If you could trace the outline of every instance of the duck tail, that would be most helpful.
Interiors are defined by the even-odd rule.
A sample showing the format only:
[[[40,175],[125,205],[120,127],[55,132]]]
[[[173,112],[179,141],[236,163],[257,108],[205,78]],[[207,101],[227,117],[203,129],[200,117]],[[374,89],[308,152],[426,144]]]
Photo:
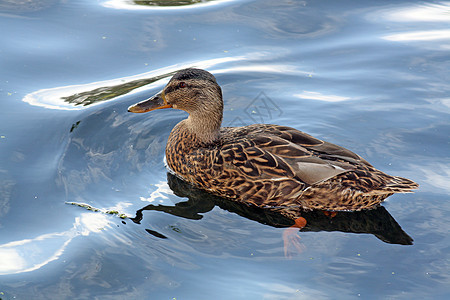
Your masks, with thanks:
[[[419,185],[415,182],[411,180],[402,177],[396,176],[389,176],[392,178],[386,182],[384,188],[383,186],[383,190],[388,191],[394,193],[410,193],[415,192],[412,190],[418,189]]]

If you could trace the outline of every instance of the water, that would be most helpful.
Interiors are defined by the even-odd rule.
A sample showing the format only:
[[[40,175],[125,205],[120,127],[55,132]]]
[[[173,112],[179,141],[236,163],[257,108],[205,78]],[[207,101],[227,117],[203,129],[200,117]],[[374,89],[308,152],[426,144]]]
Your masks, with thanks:
[[[131,5],[124,1],[40,1],[26,3],[0,0],[0,104],[0,298],[5,299],[227,299],[427,298],[442,299],[450,297],[449,258],[449,194],[450,30],[450,2],[379,1],[375,3],[347,1],[212,1],[173,7]],[[208,197],[168,178],[163,164],[164,145],[172,127],[187,115],[180,111],[168,110],[139,115],[127,113],[126,107],[161,90],[171,73],[189,65],[211,70],[222,87],[225,100],[224,126],[260,122],[288,125],[351,149],[387,173],[411,178],[420,184],[420,190],[414,194],[392,196],[376,211],[353,214],[339,214],[333,221],[314,213],[307,215],[308,226],[299,233],[303,250],[289,259],[285,257],[282,236],[285,219]],[[116,210],[131,218],[91,211],[65,202],[85,203],[101,210]]]

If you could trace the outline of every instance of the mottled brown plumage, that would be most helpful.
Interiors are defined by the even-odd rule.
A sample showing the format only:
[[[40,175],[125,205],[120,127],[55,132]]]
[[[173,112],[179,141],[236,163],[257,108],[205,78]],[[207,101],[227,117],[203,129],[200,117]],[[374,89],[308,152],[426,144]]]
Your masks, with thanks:
[[[185,69],[176,73],[160,94],[130,107],[130,112],[144,112],[160,108],[175,108],[188,111],[189,117],[177,124],[171,133],[166,148],[166,156],[168,167],[180,178],[212,193],[244,203],[275,209],[282,209],[284,214],[289,215],[289,210],[308,209],[337,210],[359,210],[375,207],[387,197],[394,193],[406,193],[419,186],[409,179],[388,175],[378,170],[358,155],[342,147],[320,140],[293,128],[278,125],[258,124],[242,127],[221,127],[223,109],[222,92],[213,75],[204,70],[194,69]]]

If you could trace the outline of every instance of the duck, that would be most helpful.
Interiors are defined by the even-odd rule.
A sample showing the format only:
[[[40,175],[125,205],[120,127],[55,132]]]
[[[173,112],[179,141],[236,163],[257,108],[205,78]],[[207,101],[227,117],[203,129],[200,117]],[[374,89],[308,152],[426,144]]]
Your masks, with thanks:
[[[170,171],[178,177],[196,187],[221,197],[249,205],[281,211],[286,216],[298,216],[298,210],[321,210],[329,212],[346,211],[357,211],[375,208],[388,197],[395,193],[409,193],[418,188],[418,184],[411,180],[397,176],[391,176],[377,169],[360,156],[345,148],[319,139],[291,127],[271,124],[255,124],[239,127],[222,127],[224,105],[221,88],[212,74],[205,70],[194,68],[186,68],[175,73],[161,92],[128,108],[129,113],[143,113],[159,109],[178,109],[188,113],[188,117],[179,122],[172,130],[169,136],[165,151],[166,164]]]

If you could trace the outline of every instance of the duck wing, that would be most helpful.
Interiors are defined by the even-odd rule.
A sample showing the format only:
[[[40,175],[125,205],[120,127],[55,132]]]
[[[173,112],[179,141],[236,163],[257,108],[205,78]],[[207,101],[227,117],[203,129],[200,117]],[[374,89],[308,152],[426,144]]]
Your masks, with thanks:
[[[257,133],[262,132],[279,137],[296,145],[301,146],[314,153],[320,157],[327,160],[344,161],[355,165],[359,165],[361,164],[369,167],[373,166],[357,154],[345,148],[316,138],[306,133],[300,131],[291,127],[267,124],[254,124],[256,125],[247,126],[249,130]]]
[[[225,132],[221,147],[216,153],[214,161],[216,165],[222,164],[227,168],[238,169],[247,177],[277,180],[288,178],[304,183],[308,186],[318,183],[355,169],[358,164],[369,165],[366,161],[356,154],[339,146],[319,140],[305,133],[289,127],[261,124],[257,124],[249,126],[223,129]]]

